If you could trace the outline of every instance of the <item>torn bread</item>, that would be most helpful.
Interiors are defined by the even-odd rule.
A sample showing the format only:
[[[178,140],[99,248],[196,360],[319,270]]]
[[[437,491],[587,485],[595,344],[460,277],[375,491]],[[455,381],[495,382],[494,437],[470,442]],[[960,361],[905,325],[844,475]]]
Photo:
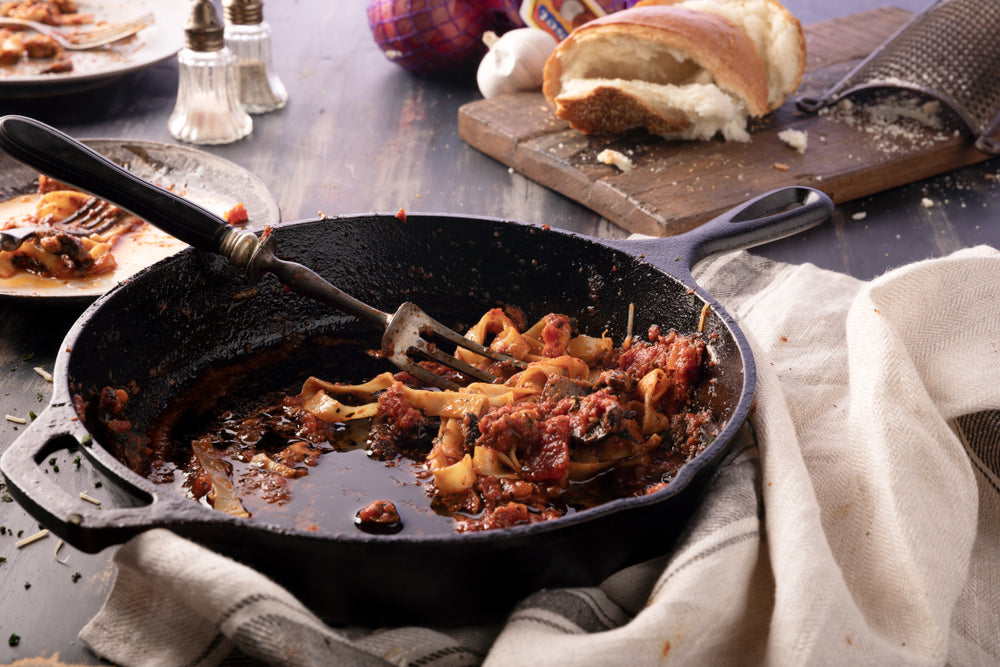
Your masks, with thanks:
[[[760,117],[775,109],[798,87],[805,65],[805,44],[799,22],[775,0],[644,0],[635,7],[594,20],[574,30],[551,55],[545,66],[543,92],[559,117],[569,121],[572,127],[586,133],[618,133],[634,127],[643,127],[655,134],[684,139],[708,139],[720,133],[728,140],[748,141],[746,126],[748,116]]]

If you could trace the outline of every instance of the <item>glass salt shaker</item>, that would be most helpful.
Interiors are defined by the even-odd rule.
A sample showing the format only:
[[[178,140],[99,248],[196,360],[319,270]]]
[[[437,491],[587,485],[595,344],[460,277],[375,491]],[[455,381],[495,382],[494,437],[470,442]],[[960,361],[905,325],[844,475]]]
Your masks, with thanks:
[[[168,121],[168,131],[175,139],[196,144],[221,144],[233,142],[251,134],[252,120],[240,102],[239,91],[239,75],[236,56],[225,47],[223,27],[219,23],[214,7],[209,0],[194,0],[190,17],[185,26],[185,47],[178,56],[179,70],[179,84],[176,105]]]
[[[239,64],[241,99],[248,112],[252,114],[262,114],[282,108],[288,97],[285,87],[272,69],[271,28],[263,19],[263,6],[261,0],[223,0],[223,8],[226,22],[225,39],[227,47],[236,55]]]

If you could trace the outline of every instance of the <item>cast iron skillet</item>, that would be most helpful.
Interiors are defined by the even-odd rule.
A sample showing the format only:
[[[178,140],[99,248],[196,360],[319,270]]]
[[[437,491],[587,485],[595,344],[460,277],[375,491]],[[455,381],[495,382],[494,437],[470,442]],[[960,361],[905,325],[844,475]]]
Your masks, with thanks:
[[[446,215],[364,215],[312,219],[278,226],[272,233],[281,254],[303,263],[348,292],[378,308],[389,309],[409,299],[441,321],[460,327],[474,323],[488,308],[510,303],[523,308],[529,322],[550,311],[574,315],[585,333],[609,332],[619,343],[626,332],[628,304],[635,303],[634,332],[643,333],[651,324],[693,333],[707,304],[705,331],[716,358],[704,378],[715,388],[702,396],[726,422],[721,432],[664,490],[645,497],[621,499],[549,522],[471,534],[435,533],[368,535],[348,526],[305,530],[238,518],[216,512],[137,475],[112,454],[122,446],[96,436],[74,406],[75,397],[86,403],[105,385],[130,389],[128,413],[134,433],[144,433],[151,420],[209,367],[277,352],[278,362],[232,390],[292,388],[308,373],[334,379],[376,371],[370,358],[312,341],[377,336],[354,318],[288,292],[270,275],[253,285],[219,255],[190,249],[153,266],[106,294],[85,311],[67,335],[56,362],[53,395],[48,407],[3,455],[0,465],[11,494],[40,522],[80,550],[96,552],[153,527],[164,527],[261,570],[288,588],[330,623],[466,623],[500,616],[525,595],[540,588],[594,584],[620,568],[664,552],[699,501],[707,479],[752,408],[755,371],[750,347],[732,317],[692,279],[691,268],[704,257],[790,235],[823,221],[834,208],[828,196],[809,188],[789,187],[763,195],[681,236],[645,241],[607,241],[496,218]],[[130,507],[99,509],[63,491],[42,468],[46,458],[63,449],[79,450],[132,499]],[[118,190],[63,173],[48,174],[125,206]],[[173,223],[154,214],[149,220],[168,229]]]

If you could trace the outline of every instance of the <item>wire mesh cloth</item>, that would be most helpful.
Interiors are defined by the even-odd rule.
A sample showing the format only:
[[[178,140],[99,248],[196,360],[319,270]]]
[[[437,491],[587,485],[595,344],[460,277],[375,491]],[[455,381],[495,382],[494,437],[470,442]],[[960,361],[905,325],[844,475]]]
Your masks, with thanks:
[[[952,109],[977,137],[976,147],[985,153],[1000,154],[1000,139],[993,136],[1000,127],[1000,0],[942,0],[913,18],[840,81],[819,97],[803,97],[798,100],[799,107],[808,111],[816,111],[860,90],[885,87],[915,90],[938,99]]]

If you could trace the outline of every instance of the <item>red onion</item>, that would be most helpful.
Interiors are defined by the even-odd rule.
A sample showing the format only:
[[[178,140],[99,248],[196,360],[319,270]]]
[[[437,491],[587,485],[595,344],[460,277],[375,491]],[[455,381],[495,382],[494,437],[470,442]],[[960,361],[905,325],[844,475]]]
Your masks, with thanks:
[[[407,69],[421,75],[440,74],[473,67],[482,57],[486,50],[481,37],[488,30],[500,33],[523,25],[518,14],[518,0],[369,0],[367,7],[368,22],[376,42],[390,60]]]

